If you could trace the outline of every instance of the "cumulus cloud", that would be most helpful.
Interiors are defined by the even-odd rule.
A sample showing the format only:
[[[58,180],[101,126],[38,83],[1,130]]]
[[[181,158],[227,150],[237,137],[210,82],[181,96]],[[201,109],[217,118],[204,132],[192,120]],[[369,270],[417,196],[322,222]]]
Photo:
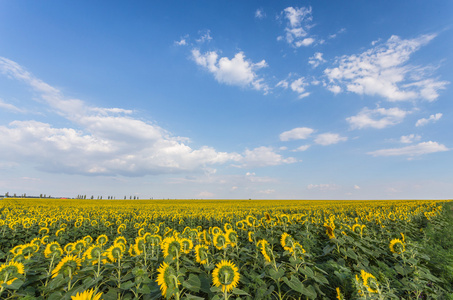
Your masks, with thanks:
[[[429,123],[433,123],[437,121],[442,117],[442,113],[438,113],[434,115],[430,115],[430,117],[428,118],[424,118],[417,120],[416,124],[415,125],[416,127],[423,126]]]
[[[281,141],[298,140],[302,139],[306,139],[315,131],[311,128],[305,127],[298,127],[300,128],[295,128],[291,130],[281,133],[279,137]]]
[[[447,81],[439,81],[433,78],[426,78],[424,71],[426,68],[412,66],[408,64],[411,55],[421,47],[429,43],[435,37],[434,33],[429,35],[423,35],[414,39],[402,39],[396,35],[392,36],[384,43],[382,43],[360,54],[346,55],[339,58],[336,63],[337,67],[324,69],[324,73],[328,78],[330,83],[341,87],[348,91],[361,95],[380,96],[390,101],[400,101],[421,98],[430,101],[436,100],[439,96],[438,91],[444,89],[449,82]]]
[[[199,39],[196,39],[196,42],[201,43],[208,42],[213,39],[212,38],[210,34],[210,30],[205,30],[203,34],[201,35]]]
[[[410,156],[410,157],[423,155],[426,154],[439,152],[448,151],[449,149],[445,146],[436,142],[430,141],[426,142],[422,142],[414,145],[398,148],[383,149],[370,152],[368,152],[369,155],[376,156]]]
[[[215,78],[218,82],[230,85],[243,86],[249,86],[257,90],[267,92],[269,88],[262,78],[261,78],[254,72],[262,68],[267,67],[267,63],[263,60],[257,63],[253,63],[245,58],[243,51],[238,53],[231,59],[224,57],[219,58],[218,52],[214,51],[207,52],[203,54],[197,49],[192,49],[192,57],[197,65],[201,66],[214,75]]]
[[[411,135],[401,136],[400,138],[400,142],[403,143],[409,144],[420,140],[421,138],[421,136],[420,135],[410,134]]]
[[[402,110],[398,108],[391,108],[387,109],[383,108],[377,108],[372,110],[365,107],[355,116],[348,117],[346,120],[350,125],[354,129],[361,129],[370,127],[372,128],[381,129],[401,123],[409,112]]]
[[[313,56],[309,58],[309,62],[308,63],[314,68],[316,68],[318,66],[322,63],[326,62],[326,60],[322,57],[324,53],[316,52]]]
[[[182,39],[179,41],[175,41],[175,43],[174,41],[175,45],[179,46],[183,46],[187,45],[187,43],[186,39]]]
[[[11,78],[19,80],[27,84],[40,95],[41,101],[47,104],[57,113],[73,123],[75,128],[55,128],[50,124],[32,120],[26,121],[14,121],[0,127],[0,157],[12,161],[25,161],[33,163],[43,170],[55,172],[102,175],[117,175],[138,176],[148,174],[170,173],[199,171],[210,165],[237,161],[241,160],[241,155],[234,153],[219,152],[211,147],[204,146],[198,149],[193,149],[184,143],[184,138],[176,137],[157,125],[130,117],[131,111],[117,108],[105,108],[91,107],[81,100],[75,99],[66,99],[59,90],[35,77],[16,63],[4,58],[0,58],[0,71]]]
[[[325,134],[320,134],[314,139],[315,143],[319,144],[324,146],[338,143],[347,140],[347,137],[342,137],[338,134],[332,133],[323,133]]]
[[[279,40],[285,39],[288,43],[294,47],[298,48],[302,46],[308,46],[314,43],[315,39],[311,37],[306,37],[308,36],[308,32],[313,25],[311,24],[312,18],[312,10],[310,6],[309,8],[303,7],[300,8],[296,7],[286,7],[282,12],[282,14],[287,21],[287,25],[285,29],[285,36],[279,36],[278,39]]]
[[[311,145],[303,145],[294,150],[291,151],[295,152],[302,152],[307,150],[310,146]]]

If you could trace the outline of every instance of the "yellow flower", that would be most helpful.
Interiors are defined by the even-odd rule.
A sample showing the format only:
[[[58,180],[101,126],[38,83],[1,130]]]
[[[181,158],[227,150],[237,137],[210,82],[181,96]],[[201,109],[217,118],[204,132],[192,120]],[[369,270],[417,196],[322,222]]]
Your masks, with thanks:
[[[251,243],[252,242],[255,240],[253,238],[255,234],[253,231],[249,231],[248,234],[248,239]]]
[[[271,262],[271,256],[273,256],[273,253],[271,248],[269,244],[266,240],[263,239],[257,242],[257,246],[263,255],[265,259],[267,262]]]
[[[122,257],[123,253],[123,249],[122,244],[114,244],[106,250],[107,257],[108,257],[111,262],[115,262]]]
[[[158,269],[158,274],[156,282],[157,282],[160,287],[163,296],[166,297],[167,291],[170,287],[171,290],[176,289],[178,285],[180,285],[176,272],[173,267],[172,267],[168,264],[164,262],[163,262]]]
[[[240,278],[240,275],[237,268],[234,263],[226,260],[222,260],[222,261],[218,263],[213,271],[212,276],[213,284],[218,287],[222,285],[222,292],[229,292],[235,288],[239,282]]]
[[[390,241],[389,247],[391,252],[394,253],[400,254],[404,252],[405,250],[405,246],[403,242],[399,239],[394,239]]]
[[[81,259],[77,258],[77,257],[72,255],[68,255],[59,262],[59,263],[52,272],[52,278],[54,278],[58,275],[60,274],[67,275],[70,277],[76,272],[76,270],[80,268],[81,264]]]
[[[281,239],[280,242],[284,250],[292,252],[293,248],[294,241],[292,237],[287,233],[286,232],[281,235]]]
[[[208,260],[208,247],[204,245],[197,245],[194,250],[195,252],[196,261],[201,264],[206,264]]]
[[[1,276],[6,273],[14,275],[20,274],[24,274],[24,266],[22,263],[14,262],[10,261],[7,265],[7,263],[2,264],[0,267],[0,276]]]
[[[162,248],[165,259],[168,255],[170,255],[174,258],[181,255],[179,254],[183,251],[182,246],[180,239],[173,237],[167,237],[169,238],[165,238],[162,242]]]
[[[182,252],[186,254],[190,253],[193,247],[193,243],[192,240],[185,238],[184,238],[180,240],[180,241],[182,248]]]
[[[59,242],[52,242],[48,244],[47,245],[45,249],[44,254],[46,258],[49,258],[54,255],[57,257],[61,256],[63,254],[63,250],[58,243]]]
[[[368,291],[372,293],[376,293],[378,292],[377,288],[378,284],[375,277],[371,274],[363,270],[361,270],[361,277],[363,281],[364,286],[366,287]]]
[[[42,227],[41,229],[40,227],[39,234],[41,234],[45,235],[49,233],[49,228],[45,227]]]
[[[96,239],[96,243],[102,246],[106,244],[108,241],[108,237],[104,234],[101,235],[97,237],[99,238]]]
[[[65,231],[65,228],[60,228],[60,229],[56,231],[55,235],[58,237],[61,233]]]
[[[95,289],[91,289],[89,290],[85,290],[87,291],[77,293],[76,296],[71,296],[71,300],[99,300],[103,293],[102,292],[95,294]]]

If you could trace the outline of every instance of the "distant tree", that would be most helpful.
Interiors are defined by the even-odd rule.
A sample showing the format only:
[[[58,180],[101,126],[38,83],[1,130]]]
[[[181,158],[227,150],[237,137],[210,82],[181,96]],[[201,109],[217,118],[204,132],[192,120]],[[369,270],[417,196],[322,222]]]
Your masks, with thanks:
[[[5,195],[5,197],[9,197],[9,192],[6,192]]]

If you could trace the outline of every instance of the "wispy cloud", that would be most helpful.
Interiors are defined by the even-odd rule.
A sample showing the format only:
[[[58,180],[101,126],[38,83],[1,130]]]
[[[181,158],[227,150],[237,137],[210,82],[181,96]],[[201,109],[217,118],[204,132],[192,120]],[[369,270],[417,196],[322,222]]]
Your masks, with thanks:
[[[417,121],[415,125],[416,127],[423,126],[429,123],[433,123],[436,122],[441,119],[441,118],[443,114],[442,113],[438,113],[434,115],[430,115],[430,117],[428,118],[422,118],[418,120]]]
[[[1,99],[0,100],[0,108],[14,112],[20,113],[24,113],[25,112],[24,110],[19,108],[12,104],[6,102]]]
[[[371,127],[372,128],[381,129],[401,123],[409,112],[402,110],[398,108],[377,108],[372,110],[365,107],[355,116],[348,117],[346,120],[350,125],[352,129],[362,129]]]
[[[436,142],[430,141],[426,142],[422,142],[418,144],[404,147],[398,148],[383,149],[370,152],[367,154],[374,156],[410,156],[410,157],[423,155],[426,154],[439,152],[448,151],[449,149],[445,146]]]
[[[323,53],[317,52],[311,57],[310,57],[308,62],[314,69],[322,63],[326,62],[326,61],[323,57]]]
[[[296,48],[303,46],[308,46],[316,42],[313,37],[308,37],[308,31],[314,26],[311,24],[312,20],[312,11],[311,7],[300,7],[302,8],[294,7],[286,7],[282,12],[283,17],[287,20],[287,25],[285,29],[285,36],[279,36],[277,40],[281,40],[285,39],[287,43]]]
[[[297,162],[296,158],[291,157],[285,158],[281,155],[274,151],[273,147],[269,147],[261,146],[263,147],[258,147],[251,150],[246,149],[239,161],[243,164],[239,166],[245,168],[253,167],[257,167],[274,166],[284,164],[289,164]]]
[[[338,134],[334,133],[322,133],[324,134],[319,134],[314,140],[317,144],[325,146],[333,144],[336,144],[340,142],[348,140],[347,139],[347,137],[343,137]]]
[[[361,95],[380,96],[390,101],[400,101],[421,98],[430,101],[436,100],[439,96],[438,91],[444,89],[449,82],[447,81],[439,81],[433,78],[426,78],[424,72],[424,68],[412,66],[408,64],[411,55],[421,47],[429,43],[437,35],[432,34],[428,35],[423,35],[414,39],[404,40],[397,36],[392,36],[384,43],[378,45],[358,55],[342,56],[336,61],[337,67],[324,69],[324,73],[328,78],[330,83],[342,87],[347,91]],[[418,77],[413,75],[418,73]]]
[[[400,141],[402,143],[409,144],[420,140],[422,136],[414,134],[409,134],[411,135],[401,136]]]
[[[255,13],[255,18],[260,19],[262,19],[266,17],[266,14],[262,8],[260,8],[256,10]]]
[[[308,85],[309,85],[306,81],[305,77],[300,77],[292,82],[290,85],[291,90],[297,93],[298,94],[298,98],[301,99],[309,96],[310,94],[310,92],[308,92],[305,90]]]

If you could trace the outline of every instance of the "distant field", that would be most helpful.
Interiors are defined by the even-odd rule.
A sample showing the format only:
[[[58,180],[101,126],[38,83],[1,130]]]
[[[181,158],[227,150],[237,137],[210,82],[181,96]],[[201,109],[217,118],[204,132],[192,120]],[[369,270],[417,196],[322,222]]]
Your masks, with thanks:
[[[102,299],[293,299],[453,299],[451,283],[453,279],[453,233],[449,233],[448,228],[453,225],[451,201],[408,200],[376,201],[216,200],[102,200],[6,198],[0,201],[0,283],[0,297],[14,299],[92,299],[86,294],[98,295]]]

